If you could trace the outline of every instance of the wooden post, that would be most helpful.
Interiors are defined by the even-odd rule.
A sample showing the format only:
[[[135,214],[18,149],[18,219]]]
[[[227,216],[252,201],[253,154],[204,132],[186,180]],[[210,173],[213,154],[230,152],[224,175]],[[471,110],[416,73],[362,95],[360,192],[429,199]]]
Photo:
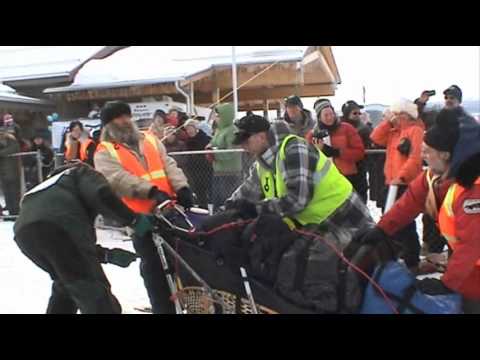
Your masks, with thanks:
[[[268,121],[269,117],[269,101],[270,100],[266,99],[264,101],[264,107],[263,111],[264,115],[263,115]]]

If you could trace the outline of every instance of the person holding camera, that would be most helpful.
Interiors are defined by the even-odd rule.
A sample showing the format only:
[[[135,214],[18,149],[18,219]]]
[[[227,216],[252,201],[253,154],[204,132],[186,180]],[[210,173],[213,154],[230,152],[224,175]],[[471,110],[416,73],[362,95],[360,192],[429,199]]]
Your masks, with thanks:
[[[387,187],[395,185],[398,186],[397,199],[407,190],[408,184],[418,176],[422,171],[422,166],[421,149],[425,127],[422,121],[418,117],[418,112],[417,105],[408,100],[402,100],[396,102],[385,112],[383,121],[374,129],[371,135],[371,139],[375,144],[386,147],[386,159],[384,168],[385,180]],[[418,235],[416,229],[415,221],[413,221],[401,231],[396,234],[396,238],[400,240],[403,247],[403,254],[401,254],[407,266],[415,271],[419,263],[420,247]]]
[[[313,144],[327,156],[333,160],[333,162],[340,172],[343,175],[351,182],[354,188],[357,193],[363,193],[363,184],[359,180],[358,173],[359,171],[357,163],[363,159],[365,155],[365,149],[362,140],[357,131],[353,126],[345,122],[341,122],[337,117],[333,107],[328,99],[320,99],[315,102],[314,107],[317,117],[317,123],[313,130],[309,132],[306,136],[307,141]],[[366,202],[366,200],[362,195],[362,199]]]

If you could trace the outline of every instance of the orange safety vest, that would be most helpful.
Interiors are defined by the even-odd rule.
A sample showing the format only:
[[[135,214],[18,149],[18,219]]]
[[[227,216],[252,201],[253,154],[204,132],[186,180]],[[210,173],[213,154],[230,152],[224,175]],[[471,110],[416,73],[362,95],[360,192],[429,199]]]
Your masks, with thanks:
[[[121,144],[102,141],[97,148],[96,152],[103,150],[107,150],[113,158],[117,159],[124,169],[132,174],[148,181],[160,190],[165,192],[172,197],[176,195],[171,185],[165,172],[165,167],[162,159],[159,153],[158,147],[156,139],[153,135],[146,133],[143,144],[145,161],[146,159],[147,168],[146,170],[139,160],[128,148]],[[122,197],[122,201],[132,210],[137,213],[150,213],[155,204],[154,200],[146,199],[142,199],[126,197]]]
[[[87,150],[90,145],[91,144],[95,142],[93,140],[89,138],[80,145],[80,159],[81,161],[86,162],[88,159],[88,155]]]
[[[441,233],[447,240],[449,244],[453,251],[454,251],[457,244],[458,240],[456,236],[455,217],[453,210],[453,206],[458,198],[467,190],[458,184],[454,183],[449,188],[439,212],[438,221],[439,228]],[[480,185],[480,177],[475,181],[475,185]],[[475,265],[480,266],[480,258]]]

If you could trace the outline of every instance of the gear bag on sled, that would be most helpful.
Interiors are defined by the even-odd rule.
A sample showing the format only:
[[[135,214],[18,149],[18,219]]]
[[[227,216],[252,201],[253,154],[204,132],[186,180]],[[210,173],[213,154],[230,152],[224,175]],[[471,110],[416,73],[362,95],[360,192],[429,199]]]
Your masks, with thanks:
[[[249,275],[253,294],[255,301],[279,313],[355,313],[361,305],[364,285],[356,272],[341,261],[339,255],[320,238],[309,238],[290,230],[277,215],[263,216],[252,222],[244,222],[235,211],[226,211],[219,214],[198,219],[189,216],[197,231],[188,235],[173,232],[171,236],[163,232],[165,239],[212,288],[226,291],[239,296],[245,297],[244,289],[239,270],[240,265],[245,267]],[[362,267],[371,252],[359,251],[350,261]],[[181,267],[178,271],[184,287],[197,285]]]
[[[460,294],[428,295],[423,293],[415,287],[415,276],[410,272],[406,266],[398,262],[390,261],[377,267],[373,275],[373,279],[377,282],[395,306],[396,309],[399,314],[458,314],[462,313],[462,298]],[[363,304],[360,313],[365,314],[393,314],[392,309],[386,302],[378,290],[369,284],[366,289]]]

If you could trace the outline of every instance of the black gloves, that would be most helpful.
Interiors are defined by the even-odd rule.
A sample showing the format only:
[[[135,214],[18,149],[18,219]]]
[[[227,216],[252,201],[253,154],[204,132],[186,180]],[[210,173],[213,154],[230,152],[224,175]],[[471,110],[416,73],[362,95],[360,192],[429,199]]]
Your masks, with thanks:
[[[426,278],[422,280],[417,280],[415,284],[418,290],[425,294],[434,296],[437,295],[442,295],[454,293],[450,289],[445,286],[441,280],[434,278]]]
[[[118,248],[110,249],[104,248],[98,245],[97,246],[97,257],[100,262],[105,264],[110,263],[124,268],[129,266],[132,262],[136,260],[137,256],[135,253],[122,249]]]
[[[407,138],[402,138],[400,141],[399,146],[398,144],[397,149],[402,155],[407,156],[410,154],[411,148],[411,141]]]
[[[149,193],[149,198],[155,201],[157,204],[158,205],[168,200],[171,200],[171,197],[166,193],[160,190],[156,187],[152,187],[152,188]]]
[[[187,209],[191,208],[194,204],[193,203],[193,194],[190,188],[186,187],[184,187],[178,191],[177,192],[177,197],[178,203],[186,209]]]
[[[134,231],[135,236],[142,238],[143,237],[153,229],[154,225],[154,218],[152,215],[138,214],[134,222],[130,225],[131,227]]]
[[[334,158],[340,156],[340,152],[339,149],[332,147],[326,144],[324,144],[322,150],[322,151],[325,155],[325,156]]]
[[[386,233],[380,228],[376,226],[371,229],[367,231],[361,236],[359,240],[362,245],[370,245],[375,246],[382,242],[384,242],[388,241],[388,237]]]
[[[254,203],[247,201],[249,200],[239,199],[241,200],[230,201],[225,204],[225,206],[226,210],[230,210],[233,209],[237,210],[238,213],[241,218],[245,219],[253,219],[257,217],[258,215],[257,211],[256,206]]]

